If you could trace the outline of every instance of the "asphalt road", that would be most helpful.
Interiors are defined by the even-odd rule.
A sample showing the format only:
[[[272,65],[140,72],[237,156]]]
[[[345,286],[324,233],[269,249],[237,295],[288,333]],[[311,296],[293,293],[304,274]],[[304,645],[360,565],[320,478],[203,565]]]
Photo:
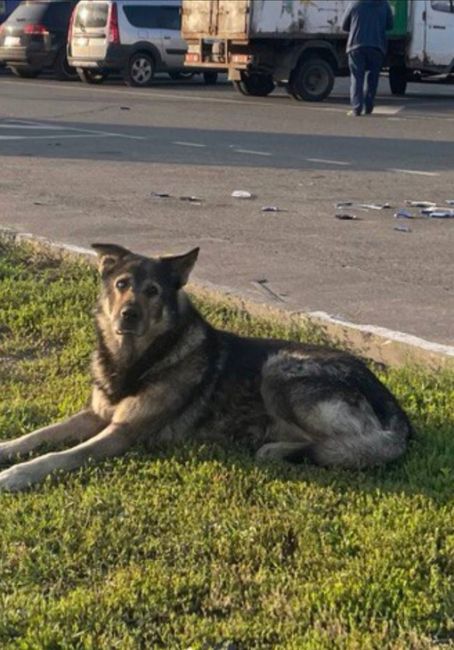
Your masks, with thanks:
[[[394,219],[395,209],[362,209],[357,205],[388,202],[395,208],[403,207],[407,199],[433,201],[442,205],[454,198],[454,87],[412,85],[406,98],[390,97],[384,80],[375,114],[370,117],[348,117],[348,85],[341,79],[329,101],[317,105],[297,103],[280,90],[266,99],[238,96],[226,82],[210,88],[196,80],[179,84],[161,80],[151,89],[130,89],[117,82],[95,87],[46,79],[19,80],[2,73],[0,77],[0,115],[1,197],[0,224],[73,244],[85,245],[99,240],[120,242],[144,253],[180,252],[199,244],[202,252],[194,275],[197,280],[228,287],[246,298],[294,311],[324,312],[352,322],[386,327],[447,345],[454,345],[453,309],[454,305],[454,219],[426,219],[413,209],[416,219]],[[353,201],[355,205],[342,210],[357,215],[358,220],[335,220],[336,202]],[[255,196],[250,200],[233,199],[233,190],[247,190]],[[280,212],[262,212],[264,206],[277,206]],[[169,198],[159,198],[152,193],[169,193]],[[198,201],[181,200],[193,196]]]

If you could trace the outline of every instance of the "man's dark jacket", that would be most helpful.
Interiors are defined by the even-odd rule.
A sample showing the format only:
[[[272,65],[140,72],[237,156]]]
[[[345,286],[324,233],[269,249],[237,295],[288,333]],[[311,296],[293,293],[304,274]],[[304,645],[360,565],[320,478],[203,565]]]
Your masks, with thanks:
[[[393,16],[391,8],[387,0],[356,0],[349,5],[344,14],[342,21],[342,29],[349,33],[347,45],[347,53],[362,47],[370,47],[379,49],[386,55],[387,46],[386,31],[393,29]]]

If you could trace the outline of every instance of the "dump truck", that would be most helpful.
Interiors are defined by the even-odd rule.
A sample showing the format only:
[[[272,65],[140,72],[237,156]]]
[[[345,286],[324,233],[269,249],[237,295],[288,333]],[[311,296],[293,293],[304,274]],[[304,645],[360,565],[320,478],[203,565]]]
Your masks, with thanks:
[[[182,36],[189,44],[184,65],[191,67],[227,70],[229,78],[240,93],[248,95],[265,96],[271,93],[277,84],[284,85],[296,100],[321,101],[329,96],[333,88],[336,76],[348,76],[348,62],[346,52],[347,35],[342,29],[342,16],[350,0],[182,0]],[[454,81],[454,0],[389,0],[394,14],[394,28],[389,34],[387,55],[384,68],[388,73],[392,93],[398,95],[404,94],[409,81],[439,80],[447,84]]]

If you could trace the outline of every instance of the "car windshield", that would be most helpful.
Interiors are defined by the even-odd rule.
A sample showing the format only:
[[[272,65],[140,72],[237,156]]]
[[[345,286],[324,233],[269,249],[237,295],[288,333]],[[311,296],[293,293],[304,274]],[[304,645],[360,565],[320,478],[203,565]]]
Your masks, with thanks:
[[[107,24],[108,14],[108,3],[87,3],[82,3],[78,7],[74,26],[81,29],[102,28]]]

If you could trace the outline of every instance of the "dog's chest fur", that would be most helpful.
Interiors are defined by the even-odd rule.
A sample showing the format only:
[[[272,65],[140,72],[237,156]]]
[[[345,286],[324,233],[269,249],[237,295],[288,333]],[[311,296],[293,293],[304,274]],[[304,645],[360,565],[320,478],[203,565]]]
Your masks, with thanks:
[[[102,417],[111,417],[128,404],[139,413],[145,438],[149,437],[151,442],[174,442],[188,438],[201,440],[238,441],[255,449],[262,441],[269,421],[260,392],[262,368],[269,354],[262,341],[255,343],[212,328],[203,321],[197,321],[189,326],[171,334],[154,345],[132,364],[127,364],[107,348],[100,337],[93,364],[94,383],[93,408]]]

